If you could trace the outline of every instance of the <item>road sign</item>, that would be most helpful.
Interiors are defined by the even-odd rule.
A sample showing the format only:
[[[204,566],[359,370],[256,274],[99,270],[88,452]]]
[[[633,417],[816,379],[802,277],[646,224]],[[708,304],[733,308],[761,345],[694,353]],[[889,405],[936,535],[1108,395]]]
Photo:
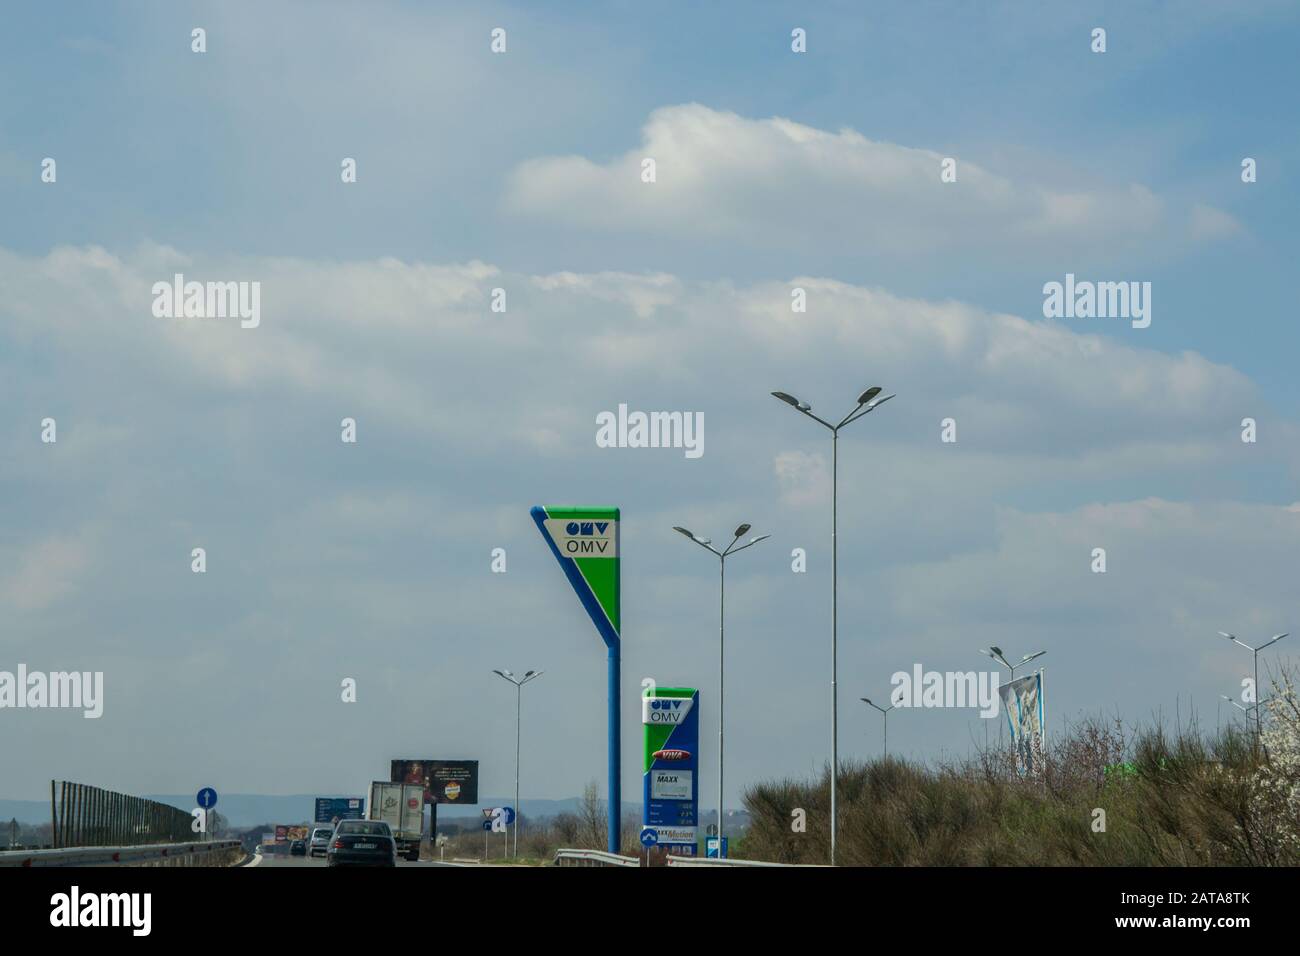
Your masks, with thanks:
[[[716,837],[718,834],[718,828],[717,824],[709,824],[706,828],[706,836],[711,837]]]
[[[205,809],[210,809],[216,805],[218,801],[218,797],[217,793],[213,788],[205,787],[198,792],[196,799],[199,807]]]
[[[513,823],[515,818],[515,812],[513,807],[505,807],[499,808],[503,815],[505,824],[509,825]]]
[[[647,848],[658,845],[658,836],[656,831],[652,828],[647,828],[642,831],[640,837],[640,842]]]
[[[720,838],[714,836],[706,839],[706,858],[727,858],[728,854],[728,838],[724,837]]]
[[[489,819],[484,821],[482,828],[485,831],[492,831],[492,821]]]

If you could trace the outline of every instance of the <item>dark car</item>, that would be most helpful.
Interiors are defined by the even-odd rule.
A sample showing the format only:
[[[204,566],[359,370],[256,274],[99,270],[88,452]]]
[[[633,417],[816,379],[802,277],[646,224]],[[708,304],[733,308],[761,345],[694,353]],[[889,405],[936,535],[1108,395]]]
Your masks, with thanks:
[[[356,820],[343,820],[338,824],[326,855],[327,866],[365,865],[372,866],[396,866],[396,843],[389,825],[382,821]]]
[[[305,856],[307,852],[305,840],[297,839],[290,844],[290,855],[295,856]]]

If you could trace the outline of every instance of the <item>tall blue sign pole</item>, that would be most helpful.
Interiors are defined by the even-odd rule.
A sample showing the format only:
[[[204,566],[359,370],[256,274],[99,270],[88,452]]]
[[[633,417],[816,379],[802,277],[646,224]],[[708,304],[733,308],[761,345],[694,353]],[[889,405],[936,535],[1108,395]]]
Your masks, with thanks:
[[[621,759],[619,705],[620,701],[620,657],[621,639],[619,529],[620,509],[613,507],[571,507],[537,506],[530,509],[533,519],[595,625],[607,648],[608,693],[608,848],[611,853],[619,853],[621,838]]]

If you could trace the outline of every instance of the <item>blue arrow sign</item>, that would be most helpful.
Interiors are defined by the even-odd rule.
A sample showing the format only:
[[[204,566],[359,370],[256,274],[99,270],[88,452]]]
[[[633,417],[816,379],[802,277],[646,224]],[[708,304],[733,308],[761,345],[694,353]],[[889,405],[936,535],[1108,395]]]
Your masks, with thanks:
[[[216,791],[210,787],[206,787],[197,792],[196,799],[199,807],[205,809],[210,809],[216,805],[218,801],[218,796]]]
[[[650,828],[642,830],[640,837],[640,842],[647,847],[657,846],[658,840],[657,830]]]

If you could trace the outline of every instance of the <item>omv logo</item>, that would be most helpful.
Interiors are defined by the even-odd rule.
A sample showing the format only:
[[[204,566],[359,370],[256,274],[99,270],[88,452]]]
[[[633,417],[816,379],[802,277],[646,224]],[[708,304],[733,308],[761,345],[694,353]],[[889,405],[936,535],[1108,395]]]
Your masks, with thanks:
[[[642,716],[644,724],[661,725],[678,725],[682,723],[691,709],[693,702],[690,698],[657,698],[643,698]]]
[[[611,522],[586,521],[582,522],[572,521],[567,523],[565,531],[571,536],[604,536]]]

